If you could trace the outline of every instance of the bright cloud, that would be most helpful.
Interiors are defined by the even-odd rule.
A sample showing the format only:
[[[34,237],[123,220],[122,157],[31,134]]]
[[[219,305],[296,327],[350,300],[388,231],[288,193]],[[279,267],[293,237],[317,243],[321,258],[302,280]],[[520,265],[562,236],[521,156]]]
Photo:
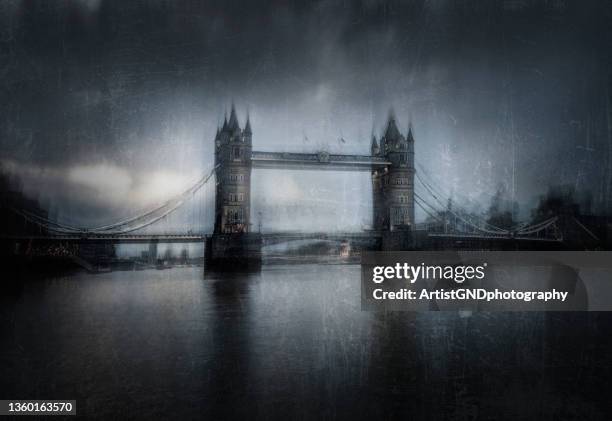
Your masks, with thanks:
[[[177,195],[193,185],[200,175],[193,171],[187,174],[168,170],[145,170],[137,171],[107,163],[102,163],[79,165],[63,168],[25,164],[13,161],[2,161],[0,164],[4,170],[18,177],[23,184],[24,191],[27,195],[58,204],[67,201],[77,204],[86,203],[91,206],[103,209],[112,209],[120,211],[124,209],[138,209],[163,202]]]

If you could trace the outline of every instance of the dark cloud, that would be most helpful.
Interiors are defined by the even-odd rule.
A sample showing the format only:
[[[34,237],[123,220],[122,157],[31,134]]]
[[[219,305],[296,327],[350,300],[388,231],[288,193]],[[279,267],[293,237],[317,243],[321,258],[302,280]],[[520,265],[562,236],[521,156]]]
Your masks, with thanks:
[[[572,183],[591,191],[604,202],[608,144],[606,105],[610,73],[610,8],[605,1],[570,2],[562,0],[453,1],[313,1],[309,2],[179,1],[131,1],[87,0],[57,1],[4,1],[1,13],[0,149],[4,157],[34,165],[64,168],[110,162],[120,167],[151,171],[207,168],[212,160],[212,136],[225,108],[234,99],[244,119],[247,107],[251,113],[256,148],[302,150],[318,146],[366,153],[371,130],[379,131],[390,107],[394,108],[404,131],[411,118],[417,135],[417,160],[448,189],[476,198],[493,193],[500,182],[524,204],[555,182]],[[346,146],[337,145],[339,135],[349,140]],[[305,133],[313,143],[302,144]]]

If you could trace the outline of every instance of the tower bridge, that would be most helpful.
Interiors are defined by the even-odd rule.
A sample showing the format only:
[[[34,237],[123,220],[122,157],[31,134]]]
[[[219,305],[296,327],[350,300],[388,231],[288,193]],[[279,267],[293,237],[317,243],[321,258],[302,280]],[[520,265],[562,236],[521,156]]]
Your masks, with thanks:
[[[410,230],[414,223],[414,139],[411,127],[405,136],[400,132],[392,115],[389,120],[380,142],[373,136],[370,155],[331,154],[325,151],[313,153],[273,152],[253,151],[251,126],[248,116],[244,128],[240,127],[234,105],[228,121],[225,117],[222,127],[218,129],[215,138],[215,166],[217,170],[217,182],[215,196],[215,211],[214,234],[207,240],[206,259],[210,266],[228,266],[239,265],[256,266],[260,263],[261,237],[250,232],[251,176],[253,168],[280,169],[361,171],[372,172],[372,181],[374,214],[373,229],[382,232],[382,249],[400,249],[409,247],[411,239]]]
[[[373,136],[370,155],[331,154],[325,151],[312,153],[272,152],[253,151],[251,126],[248,116],[244,129],[240,128],[235,109],[232,105],[229,121],[225,119],[215,136],[215,164],[217,180],[215,196],[215,215],[214,234],[225,234],[248,233],[250,229],[251,177],[252,170],[259,168],[312,170],[367,171],[372,173],[374,212],[373,230],[394,231],[398,229],[409,229],[414,223],[414,139],[411,127],[405,137],[400,132],[392,115],[389,119],[386,129],[379,141]]]
[[[510,229],[497,228],[483,220],[469,217],[459,209],[444,208],[446,198],[422,175],[415,171],[414,148],[415,141],[411,125],[403,135],[391,114],[380,138],[373,136],[369,155],[339,154],[322,151],[307,153],[262,151],[253,150],[251,125],[248,116],[244,128],[239,125],[235,107],[232,106],[230,115],[217,130],[214,140],[214,167],[191,187],[181,194],[160,205],[133,217],[111,224],[94,228],[75,227],[52,220],[41,214],[18,208],[12,210],[22,219],[41,228],[37,235],[13,236],[0,236],[4,240],[17,242],[54,241],[73,243],[152,243],[205,242],[205,263],[211,267],[234,268],[238,267],[257,268],[261,264],[261,246],[285,241],[320,238],[332,241],[353,241],[365,244],[368,238],[382,250],[403,250],[419,248],[492,248],[525,247],[538,243],[537,247],[557,247],[565,238],[558,216],[531,225],[522,224]],[[371,230],[360,233],[275,233],[263,234],[252,231],[251,214],[251,177],[253,169],[363,171],[371,172],[373,217]],[[214,185],[214,228],[212,233],[195,233],[190,230],[186,233],[146,234],[144,229],[166,218],[190,200],[205,185]],[[420,207],[429,217],[426,223],[415,224],[415,205]],[[588,240],[597,242],[597,237],[578,221],[574,233],[587,231]],[[415,193],[415,180],[419,182],[420,194]]]

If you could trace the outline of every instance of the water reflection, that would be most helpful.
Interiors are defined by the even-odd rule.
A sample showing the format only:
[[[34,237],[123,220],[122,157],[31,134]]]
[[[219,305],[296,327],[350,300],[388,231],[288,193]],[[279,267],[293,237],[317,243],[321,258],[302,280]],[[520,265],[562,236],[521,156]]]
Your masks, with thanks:
[[[211,307],[207,310],[212,312],[211,329],[213,349],[211,355],[211,362],[205,377],[205,399],[207,403],[204,407],[205,418],[216,419],[226,419],[229,414],[248,416],[251,409],[236,403],[248,401],[250,370],[248,353],[251,347],[249,339],[250,320],[249,281],[257,282],[257,275],[248,276],[239,274],[232,274],[222,278],[210,279],[206,280],[207,291],[211,296]]]
[[[354,417],[453,418],[496,418],[503,414],[515,419],[546,418],[580,411],[587,419],[605,415],[606,383],[612,366],[610,330],[612,319],[607,313],[475,313],[468,318],[456,313],[363,312],[360,306],[359,266],[353,265],[266,266],[260,274],[202,277],[201,268],[182,268],[92,275],[84,274],[23,284],[21,288],[1,297],[2,395],[23,398],[77,398],[79,412],[93,418],[198,418],[225,419],[229,417],[338,418]]]

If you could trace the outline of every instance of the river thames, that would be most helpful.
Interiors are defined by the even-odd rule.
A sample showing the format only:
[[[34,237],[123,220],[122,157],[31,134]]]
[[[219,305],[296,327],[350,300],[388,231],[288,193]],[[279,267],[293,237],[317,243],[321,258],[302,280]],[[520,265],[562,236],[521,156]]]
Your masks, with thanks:
[[[33,280],[4,288],[1,301],[1,385],[3,399],[77,399],[77,414],[90,418],[155,419],[225,419],[230,418],[338,419],[350,417],[448,419],[605,419],[612,360],[611,313],[533,313],[367,312],[360,309],[360,265],[300,265],[266,265],[259,274],[205,277],[201,267],[191,267],[96,274],[79,273]]]

